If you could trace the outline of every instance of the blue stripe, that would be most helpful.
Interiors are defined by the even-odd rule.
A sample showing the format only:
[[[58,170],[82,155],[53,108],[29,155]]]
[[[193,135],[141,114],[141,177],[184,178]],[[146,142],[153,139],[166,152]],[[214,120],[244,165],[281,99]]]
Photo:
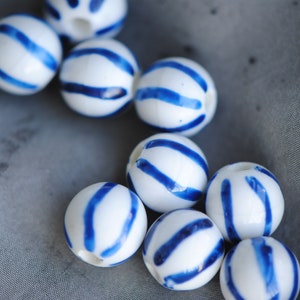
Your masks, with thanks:
[[[204,271],[220,258],[223,256],[224,250],[224,243],[223,239],[220,239],[219,241],[208,257],[200,265],[193,269],[188,271],[184,271],[179,273],[167,276],[164,279],[164,286],[170,289],[173,289],[175,284],[181,284],[192,279]]]
[[[91,0],[89,6],[89,8],[90,12],[94,13],[98,11],[101,7],[104,1],[105,0]]]
[[[9,84],[10,84],[22,89],[32,90],[36,90],[40,87],[38,85],[30,84],[19,80],[12,77],[6,73],[2,70],[0,68],[0,77],[1,79]]]
[[[87,48],[83,49],[73,50],[66,59],[71,59],[83,56],[95,54],[95,55],[99,55],[104,57],[113,63],[118,68],[132,76],[134,76],[135,72],[132,66],[127,60],[116,53],[107,49],[101,48]]]
[[[204,92],[207,92],[208,87],[206,81],[201,77],[199,73],[195,71],[191,68],[178,62],[174,61],[159,61],[155,63],[152,66],[146,70],[144,74],[146,74],[158,69],[163,68],[173,68],[180,71],[184,73],[193,79],[201,88]]]
[[[197,99],[187,97],[183,96],[176,92],[166,88],[158,87],[150,87],[146,88],[138,89],[135,95],[135,99],[138,101],[142,101],[149,100],[153,99],[168,103],[173,105],[186,108],[195,110],[199,110],[202,106],[201,102]]]
[[[73,246],[70,239],[65,226],[64,224],[64,233],[67,243],[70,248],[73,248]]]
[[[60,19],[61,21],[61,15],[59,11],[47,1],[46,0],[45,6],[46,12],[53,18],[59,21]]]
[[[267,236],[271,234],[272,224],[272,210],[268,194],[265,188],[262,184],[262,183],[258,181],[256,177],[250,176],[246,176],[245,178],[247,182],[253,191],[255,192],[262,202],[265,208],[266,215],[265,216],[265,226],[263,235],[267,235]]]
[[[130,189],[131,190],[135,193],[137,194],[136,190],[134,186],[133,182],[129,173],[128,172],[126,176],[127,184]]]
[[[109,33],[109,32],[117,30],[124,26],[125,21],[126,17],[123,18],[116,22],[112,24],[97,31],[96,31],[95,35],[98,36],[99,36]]]
[[[94,213],[96,208],[99,204],[105,197],[117,184],[111,183],[105,183],[95,194],[90,200],[85,210],[84,215],[84,244],[86,249],[91,252],[94,251],[95,245],[95,241],[94,220]]]
[[[124,88],[120,87],[93,87],[71,82],[65,82],[61,81],[61,89],[66,92],[70,93],[74,93],[81,94],[86,96],[103,100],[118,100],[123,97],[127,95],[127,91]]]
[[[138,204],[138,199],[136,195],[133,192],[129,191],[129,192],[131,199],[131,208],[126,220],[124,224],[120,235],[117,239],[114,244],[105,250],[101,253],[101,256],[105,258],[109,257],[115,254],[122,246],[126,241],[129,234],[132,228],[134,222],[136,218],[139,202]]]
[[[68,4],[71,8],[76,8],[79,4],[79,0],[67,0]]]
[[[273,300],[279,299],[279,288],[277,283],[275,270],[274,268],[273,251],[272,247],[266,244],[266,240],[262,237],[257,238],[252,238],[252,245],[255,251],[257,261],[257,265],[260,271],[262,278],[265,282],[265,285],[267,293],[267,298]]]
[[[155,252],[154,257],[154,262],[156,266],[159,266],[165,263],[166,261],[172,254],[181,243],[186,239],[200,231],[213,227],[213,223],[208,219],[207,218],[205,219],[198,219],[186,225],[178,231],[165,243]]]
[[[201,167],[204,171],[207,177],[208,177],[208,166],[204,158],[203,158],[196,152],[182,144],[178,142],[164,139],[155,139],[145,144],[144,149],[148,149],[156,147],[166,147],[179,152],[185,156],[192,160]]]
[[[276,177],[268,170],[262,167],[258,166],[256,166],[255,169],[256,170],[272,178],[275,182],[279,183]]]
[[[179,184],[174,181],[169,177],[163,173],[148,161],[144,159],[138,159],[136,162],[137,168],[153,178],[154,179],[159,183],[163,185],[167,190],[175,196],[185,200],[192,201],[197,201],[201,197],[202,193],[201,191],[196,189],[187,187],[183,187]]]
[[[10,25],[9,25],[4,24],[0,25],[0,33],[5,34],[19,43],[33,56],[46,66],[46,67],[52,71],[57,71],[55,70],[59,67],[55,59],[48,51],[31,40],[30,40],[28,36],[23,33],[16,28]]]
[[[221,195],[222,205],[224,213],[224,218],[226,226],[227,233],[229,238],[232,242],[236,242],[240,240],[241,240],[235,228],[234,224],[234,220],[232,202],[231,185],[230,181],[228,179],[224,179],[222,183],[221,190]]]

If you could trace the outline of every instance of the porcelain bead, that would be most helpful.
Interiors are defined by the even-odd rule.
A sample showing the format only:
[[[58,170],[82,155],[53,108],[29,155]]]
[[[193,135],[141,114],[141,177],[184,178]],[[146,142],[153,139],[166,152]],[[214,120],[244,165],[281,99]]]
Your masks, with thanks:
[[[217,92],[212,78],[204,68],[194,61],[183,57],[172,57],[157,61],[150,66],[143,74],[138,84],[138,88],[135,97],[135,105],[138,116],[146,123],[157,130],[177,133],[188,136],[194,135],[211,121],[215,113],[217,102]]]
[[[226,240],[233,242],[237,242],[243,239],[261,236],[268,236],[272,234],[278,226],[283,216],[284,208],[284,200],[283,195],[277,180],[273,174],[263,166],[249,162],[239,162],[222,167],[209,181],[207,191],[205,205],[207,215],[217,224]]]
[[[85,262],[98,267],[109,267],[117,265],[123,262],[129,258],[135,253],[142,243],[147,229],[147,218],[144,206],[139,198],[132,191],[121,185],[108,182],[103,182],[88,186],[77,194],[70,203],[66,211],[64,222],[66,239],[69,247],[75,255]]]
[[[299,264],[296,257],[288,247],[271,237],[256,237],[258,238],[247,239],[240,242],[232,249],[228,252],[223,261],[220,273],[220,284],[223,295],[226,300],[246,299],[248,300],[267,299],[283,299],[296,300],[299,292]]]
[[[47,23],[40,19],[31,15],[25,14],[15,14],[6,17],[0,20],[0,88],[9,93],[20,95],[28,95],[36,93],[43,89],[54,77],[62,59],[62,47],[59,39],[57,35]]]
[[[72,42],[78,42],[98,36],[104,38],[111,38],[117,35],[124,25],[127,13],[127,0],[49,0],[45,0],[45,18],[61,36]]]
[[[138,144],[131,153],[127,166],[127,180],[130,188],[137,193],[146,206],[157,212],[166,212],[174,209],[191,207],[200,199],[206,187],[208,172],[208,166],[207,161],[203,152],[193,141],[186,137],[177,134],[169,133],[160,133],[151,136]]]
[[[62,64],[59,79],[60,79],[62,96],[70,108],[83,115],[93,117],[105,117],[117,114],[125,109],[131,102],[133,95],[136,80],[139,73],[139,66],[132,52],[122,43],[113,39],[105,39],[95,38],[79,44],[70,52]]]
[[[199,288],[209,282],[219,270],[224,254],[224,241],[220,232],[213,222],[204,214],[198,211],[191,209],[179,209],[164,214],[155,221],[148,231],[145,238],[143,249],[143,256],[144,262],[148,270],[155,279],[163,286],[172,290],[191,290]]]

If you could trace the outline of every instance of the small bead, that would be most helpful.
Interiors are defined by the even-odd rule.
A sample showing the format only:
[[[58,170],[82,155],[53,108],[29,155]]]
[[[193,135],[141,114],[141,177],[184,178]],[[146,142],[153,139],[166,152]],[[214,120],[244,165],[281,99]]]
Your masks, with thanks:
[[[139,73],[139,67],[134,55],[126,46],[117,40],[95,38],[79,44],[72,50],[63,62],[60,73],[61,90],[65,102],[75,111],[86,116],[95,117],[105,117],[114,115],[125,109],[131,102],[133,95],[135,83]]]
[[[261,236],[268,236],[272,234],[278,226],[282,218],[284,210],[284,199],[278,182],[272,173],[264,167],[254,163],[246,162],[240,162],[223,167],[209,180],[205,204],[207,215],[217,224],[226,240],[233,242],[237,242],[243,239]]]
[[[225,257],[220,272],[220,284],[223,295],[226,300],[247,299],[247,300],[268,299],[285,299],[296,300],[299,292],[299,264],[296,257],[288,247],[271,237],[256,237],[258,238],[247,239],[242,241],[229,251]]]
[[[138,116],[146,123],[158,130],[182,134],[188,136],[194,135],[211,121],[215,113],[217,102],[217,92],[213,80],[206,70],[197,63],[187,58],[175,57],[160,60],[151,65],[141,78],[138,84],[137,91],[135,95],[135,105]]]
[[[59,38],[49,25],[42,20],[33,16],[25,14],[14,14],[0,20],[0,87],[7,92],[20,95],[28,95],[36,93],[43,89],[54,77],[62,59],[62,47]]]
[[[156,134],[142,141],[135,147],[130,156],[127,166],[127,177],[129,186],[138,194],[146,206],[157,212],[165,212],[179,208],[187,208],[193,206],[201,197],[206,188],[208,172],[208,165],[205,157],[201,149],[192,141],[186,137],[170,133]]]
[[[224,254],[224,241],[220,232],[213,222],[204,214],[198,211],[190,209],[180,209],[166,213],[158,218],[153,224],[148,231],[145,238],[143,250],[143,256],[144,262],[148,270],[155,279],[163,286],[169,289],[178,291],[183,290],[191,290],[199,288],[209,282],[219,270]]]
[[[104,38],[111,38],[117,35],[122,28],[124,24],[127,13],[127,0],[49,0],[45,0],[45,19],[51,24],[58,34],[66,38],[72,42],[80,42],[98,36]]]
[[[118,184],[106,182],[102,182],[87,187],[81,191],[73,198],[68,207],[65,214],[64,226],[66,239],[69,247],[75,255],[85,262],[98,267],[109,267],[117,265],[123,262],[132,256],[140,246],[143,241],[147,228],[147,218],[144,206],[139,198],[135,194],[125,187]]]

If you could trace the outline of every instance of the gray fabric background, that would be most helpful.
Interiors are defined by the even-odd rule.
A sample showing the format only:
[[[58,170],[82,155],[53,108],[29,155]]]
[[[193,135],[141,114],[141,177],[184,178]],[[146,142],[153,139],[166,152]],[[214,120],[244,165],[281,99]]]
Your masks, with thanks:
[[[140,251],[130,260],[118,267],[107,269],[92,267],[78,260],[66,246],[63,233],[63,219],[65,210],[69,202],[78,191],[90,184],[101,181],[111,181],[125,184],[125,166],[130,152],[138,142],[152,134],[137,118],[133,109],[118,118],[99,120],[82,117],[69,110],[62,101],[56,79],[46,90],[34,96],[16,97],[0,91],[0,299],[216,299],[222,299],[218,283],[218,277],[202,288],[188,292],[173,292],[160,287],[149,274],[143,264]],[[286,208],[283,221],[273,236],[286,243],[300,259],[299,207],[300,185],[300,120],[300,0],[230,0],[226,1],[216,0],[129,0],[129,14],[126,26],[118,37],[135,52],[143,68],[159,58],[176,55],[189,57],[201,63],[211,74],[215,81],[219,95],[219,106],[213,122],[193,138],[206,154],[212,174],[225,164],[240,161],[252,161],[263,165],[272,171],[280,181],[286,202]],[[40,15],[42,1],[1,0],[0,5],[1,17],[13,12],[32,12]],[[149,224],[158,216],[149,211]]]

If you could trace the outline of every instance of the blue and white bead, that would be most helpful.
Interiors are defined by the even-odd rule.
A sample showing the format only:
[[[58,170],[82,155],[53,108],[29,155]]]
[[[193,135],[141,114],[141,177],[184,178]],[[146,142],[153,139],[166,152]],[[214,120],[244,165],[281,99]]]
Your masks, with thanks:
[[[129,258],[135,253],[142,243],[147,229],[147,218],[144,206],[139,198],[132,191],[121,185],[108,182],[103,182],[88,186],[77,194],[70,203],[65,213],[64,226],[66,239],[69,247],[75,255],[85,262],[98,267],[109,267],[117,265],[123,262]]]
[[[174,209],[191,207],[200,199],[206,188],[208,173],[208,165],[204,154],[200,148],[192,141],[186,137],[180,135],[169,133],[159,133],[152,136],[142,141],[135,147],[130,156],[127,166],[127,177],[129,186],[137,193],[146,206],[155,211],[160,212],[166,212]]]
[[[149,229],[146,235],[143,248],[143,260],[148,270],[158,283],[167,288],[173,290],[192,290],[201,287],[210,281],[218,271],[221,265],[224,254],[224,241],[220,232],[214,223],[204,214],[198,211],[190,209],[181,209],[166,213],[158,218]]]
[[[51,24],[58,34],[72,42],[80,42],[84,40],[98,36],[104,38],[111,38],[117,35],[124,25],[127,13],[127,0],[45,0],[45,19]]]
[[[220,276],[220,284],[223,295],[226,300],[240,300],[244,299],[251,300],[263,299],[290,300],[296,300],[299,292],[299,264],[297,258],[288,247],[271,237],[258,237],[255,238],[243,240],[227,253],[221,267]]]
[[[262,166],[251,162],[239,162],[222,167],[210,180],[208,184],[205,206],[207,215],[216,223],[226,240],[233,242],[237,242],[244,239],[261,236],[269,236],[275,231],[282,219],[284,210],[284,198],[277,180],[271,172]]]
[[[9,93],[21,95],[28,95],[36,93],[43,89],[52,79],[56,74],[62,58],[62,47],[59,38],[52,28],[42,20],[33,16],[26,14],[15,14],[6,17],[0,20],[0,88]]]
[[[117,40],[95,38],[79,44],[70,52],[62,64],[59,79],[60,79],[62,96],[70,108],[77,112],[86,116],[95,117],[105,117],[117,114],[125,109],[131,102],[134,92],[135,82],[139,73],[139,67],[134,55],[125,45]]]
[[[188,136],[194,135],[211,121],[215,113],[217,102],[217,92],[213,81],[211,77],[205,69],[197,63],[189,59],[180,57],[173,57],[157,61],[146,70],[138,84],[138,88],[135,97],[135,105],[138,116],[146,123],[157,130],[182,134]]]

